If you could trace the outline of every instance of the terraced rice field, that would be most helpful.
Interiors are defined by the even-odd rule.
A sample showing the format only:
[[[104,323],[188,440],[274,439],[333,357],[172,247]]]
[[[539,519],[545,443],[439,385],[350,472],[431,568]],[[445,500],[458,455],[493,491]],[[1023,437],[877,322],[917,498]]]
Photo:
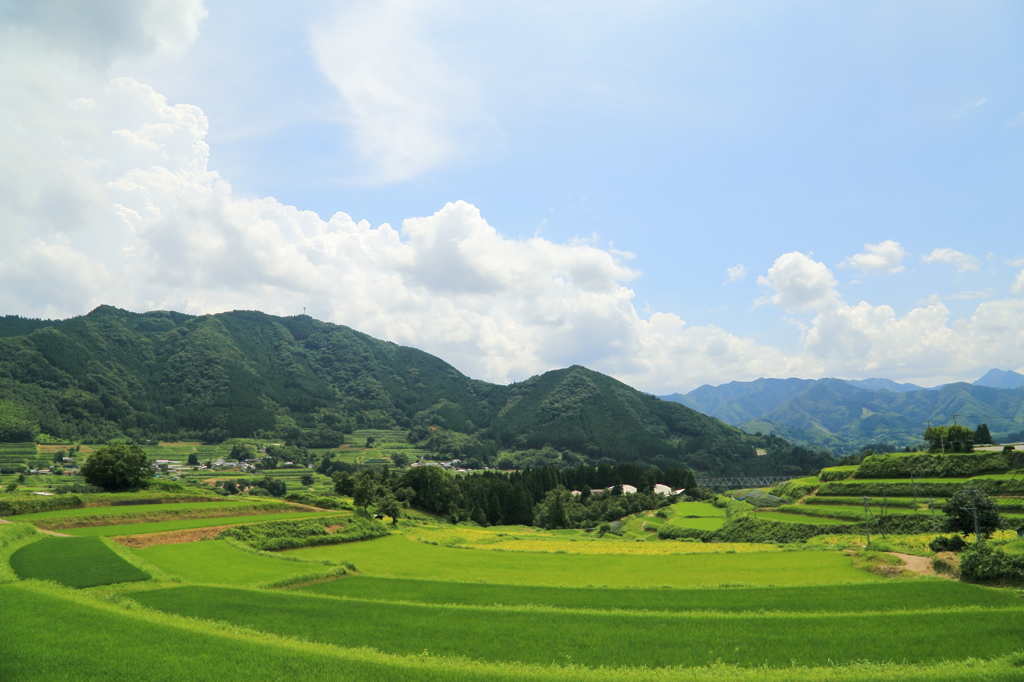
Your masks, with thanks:
[[[174,520],[170,521],[136,523],[131,525],[119,524],[114,525],[64,529],[62,533],[79,537],[109,537],[163,532],[256,522],[260,520],[285,520],[337,515],[329,512],[289,512],[257,516],[247,515]]]
[[[79,588],[147,580],[151,577],[122,558],[98,538],[66,538],[44,537],[15,551],[10,558],[10,565],[21,579],[50,580],[69,587]]]
[[[850,559],[835,552],[784,552],[772,551],[748,554],[638,555],[606,554],[593,555],[486,551],[435,546],[395,535],[375,540],[338,546],[303,548],[284,553],[304,558],[352,562],[363,574],[395,577],[470,582],[486,578],[488,582],[533,585],[673,586],[678,587],[709,586],[722,584],[781,585],[878,581],[877,576],[854,567]],[[684,553],[688,543],[674,543]]]

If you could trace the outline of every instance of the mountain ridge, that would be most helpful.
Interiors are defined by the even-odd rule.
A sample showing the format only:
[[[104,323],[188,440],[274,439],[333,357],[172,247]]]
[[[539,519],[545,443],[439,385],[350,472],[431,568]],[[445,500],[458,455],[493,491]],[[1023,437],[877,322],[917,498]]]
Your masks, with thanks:
[[[802,473],[830,463],[830,456],[795,447],[779,438],[757,437],[679,404],[649,396],[603,374],[578,366],[551,371],[505,387],[469,378],[445,361],[417,349],[379,340],[356,330],[304,316],[278,317],[252,310],[197,316],[169,311],[135,313],[102,305],[86,315],[57,321],[33,321],[11,315],[0,319],[0,440],[30,439],[40,431],[57,437],[102,442],[113,438],[222,440],[234,437],[274,438],[309,447],[334,447],[355,428],[403,428],[426,447],[451,454],[469,454],[487,461],[502,451],[545,452],[572,464],[582,460],[640,461],[668,466],[687,466],[712,474]],[[757,449],[769,451],[768,457],[757,457]]]

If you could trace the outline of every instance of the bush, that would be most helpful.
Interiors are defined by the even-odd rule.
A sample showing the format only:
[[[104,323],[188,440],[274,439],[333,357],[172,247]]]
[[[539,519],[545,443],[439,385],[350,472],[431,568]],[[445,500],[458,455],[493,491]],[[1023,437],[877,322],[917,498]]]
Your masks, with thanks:
[[[999,549],[991,547],[988,543],[980,542],[974,544],[970,549],[962,555],[959,568],[962,581],[1003,585],[1024,585],[1024,555],[1009,555]]]
[[[835,527],[816,524],[808,524],[780,522],[750,516],[730,520],[720,529],[714,532],[715,540],[726,542],[772,543],[782,543],[803,542],[812,537],[819,535],[834,533]]]
[[[71,484],[64,484],[54,487],[53,492],[59,495],[63,495],[71,493],[92,494],[101,493],[102,489],[97,486],[76,482]]]
[[[928,544],[930,550],[937,553],[944,552],[958,552],[967,547],[966,541],[959,535],[953,535],[948,537],[942,536],[936,538]]]

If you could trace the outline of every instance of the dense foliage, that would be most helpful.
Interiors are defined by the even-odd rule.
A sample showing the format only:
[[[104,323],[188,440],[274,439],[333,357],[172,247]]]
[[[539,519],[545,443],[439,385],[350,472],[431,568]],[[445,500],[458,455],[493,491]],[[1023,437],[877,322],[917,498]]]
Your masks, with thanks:
[[[973,533],[979,530],[981,535],[986,537],[1002,526],[1002,521],[997,504],[987,495],[975,488],[965,488],[956,491],[947,501],[942,510],[945,515],[945,530],[964,534]]]
[[[962,555],[959,567],[961,579],[972,582],[1020,586],[1024,585],[1024,556],[1017,554],[1008,554],[998,548],[993,548],[988,543],[983,542],[975,544]]]
[[[372,519],[353,516],[340,519],[334,516],[298,520],[274,521],[240,525],[221,531],[220,537],[238,540],[255,549],[263,551],[276,551],[311,546],[331,545],[380,537],[389,533],[384,525]]]
[[[91,454],[81,469],[81,474],[87,484],[99,487],[111,492],[132,490],[141,487],[152,475],[149,459],[140,446],[117,442],[101,448]]]
[[[217,443],[233,437],[280,439],[297,449],[337,447],[353,429],[408,428],[412,442],[442,457],[522,468],[553,464],[564,468],[610,461],[637,461],[669,468],[684,466],[715,475],[801,474],[829,465],[829,454],[798,448],[775,436],[752,436],[681,405],[647,395],[609,377],[577,366],[553,371],[507,387],[472,380],[438,358],[417,350],[381,341],[351,329],[301,316],[281,318],[247,310],[197,317],[163,310],[141,315],[103,305],[87,315],[62,321],[29,321],[11,317],[0,319],[0,440],[32,440],[37,434],[104,444],[112,439],[154,440],[197,439]],[[305,463],[301,455],[267,452],[273,460]],[[236,459],[249,454],[241,444]],[[768,450],[767,456],[756,457],[756,449]]]

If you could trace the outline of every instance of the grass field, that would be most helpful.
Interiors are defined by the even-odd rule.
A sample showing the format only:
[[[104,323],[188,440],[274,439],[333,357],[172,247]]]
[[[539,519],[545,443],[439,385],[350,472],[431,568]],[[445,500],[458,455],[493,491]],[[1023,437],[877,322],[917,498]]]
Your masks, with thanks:
[[[784,511],[758,511],[755,516],[760,519],[776,521],[787,523],[794,523],[820,525],[832,526],[833,525],[851,525],[853,521],[845,519],[837,519],[825,517],[810,516],[801,514],[788,513]]]
[[[989,608],[1024,608],[1024,600],[1017,593],[949,581],[901,581],[838,585],[759,588],[746,587],[701,589],[629,588],[589,588],[483,584],[351,576],[345,578],[297,588],[301,591],[342,598],[439,604],[478,605],[530,605],[583,609],[673,611],[845,613],[933,609],[973,606]]]
[[[973,656],[992,657],[1012,652],[1021,645],[1019,633],[1024,629],[1024,609],[999,610],[996,618],[990,611],[966,609],[872,614],[792,614],[636,613],[513,607],[444,606],[352,600],[344,601],[344,617],[338,618],[339,600],[297,593],[276,593],[212,587],[178,587],[134,594],[133,598],[145,605],[187,617],[224,620],[232,624],[281,635],[348,646],[372,646],[386,652],[406,655],[426,651],[493,662],[506,661],[541,664],[574,662],[589,665],[701,666],[723,661],[744,665],[788,666],[873,661],[934,662]],[[957,628],[944,627],[950,617],[956,617]]]
[[[256,518],[252,515],[247,515],[193,519],[184,519],[168,521],[141,523],[126,525],[121,524],[113,525],[63,529],[62,533],[79,537],[108,537],[173,531],[224,525],[235,525],[245,523],[251,523],[261,520],[283,520],[307,518],[332,515],[328,512],[288,512],[284,513],[261,515],[266,518]]]
[[[19,549],[12,554],[10,560],[11,567],[21,579],[51,580],[66,586],[78,588],[147,580],[151,577],[126,561],[108,547],[98,538],[61,538],[47,537]]]
[[[282,580],[305,574],[322,573],[326,568],[322,565],[292,561],[250,553],[232,546],[225,542],[217,540],[171,545],[160,545],[133,550],[139,557],[170,574],[188,582],[234,585],[248,585]]]
[[[536,585],[672,586],[677,587],[708,586],[723,584],[779,585],[866,582],[880,579],[870,573],[854,568],[850,559],[836,552],[765,552],[749,554],[633,555],[606,554],[602,555],[487,551],[434,546],[397,535],[359,543],[293,550],[286,553],[300,557],[353,562],[363,574],[454,581]],[[682,553],[689,543],[675,543]]]

